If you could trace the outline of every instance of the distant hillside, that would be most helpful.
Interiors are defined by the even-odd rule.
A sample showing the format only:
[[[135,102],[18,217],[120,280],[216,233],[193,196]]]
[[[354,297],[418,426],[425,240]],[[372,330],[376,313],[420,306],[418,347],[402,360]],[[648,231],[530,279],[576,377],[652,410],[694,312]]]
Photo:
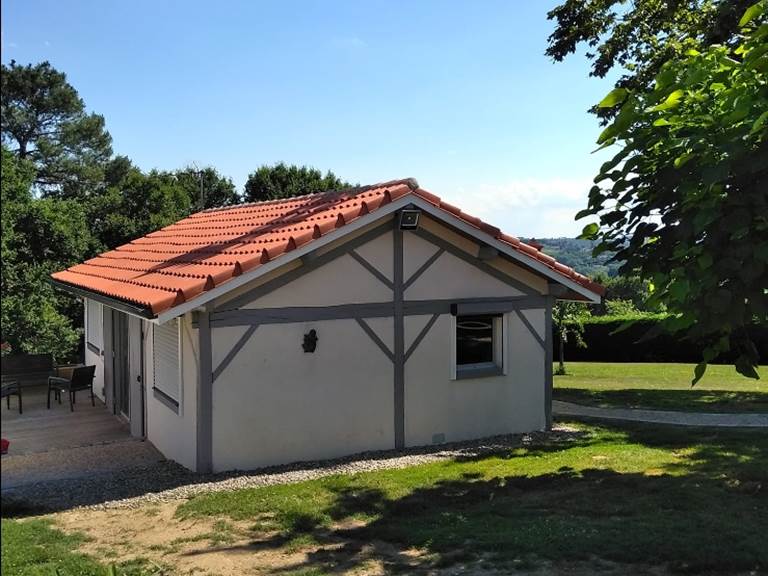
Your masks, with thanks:
[[[582,240],[570,238],[550,238],[546,239],[536,238],[535,240],[543,245],[544,252],[581,273],[592,277],[601,273],[611,276],[617,275],[619,264],[615,262],[607,263],[613,254],[605,252],[594,258],[591,254],[595,242],[588,240]]]

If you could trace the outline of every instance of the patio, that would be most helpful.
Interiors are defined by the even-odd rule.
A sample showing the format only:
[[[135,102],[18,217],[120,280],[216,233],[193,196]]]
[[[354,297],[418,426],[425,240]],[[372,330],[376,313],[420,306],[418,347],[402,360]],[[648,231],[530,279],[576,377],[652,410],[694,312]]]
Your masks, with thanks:
[[[23,388],[23,414],[18,414],[17,398],[11,398],[11,405],[9,410],[3,400],[1,433],[2,437],[10,441],[9,455],[29,454],[87,445],[107,443],[126,439],[130,437],[128,424],[112,414],[97,397],[95,406],[91,405],[90,398],[87,392],[78,392],[74,413],[70,412],[65,396],[63,404],[56,403],[51,394],[51,409],[46,408],[47,386],[36,386]]]
[[[10,409],[2,402],[1,436],[10,441],[8,454],[2,456],[2,490],[4,494],[9,490],[21,486],[45,481],[87,477],[106,472],[111,472],[162,461],[164,457],[149,443],[131,437],[128,424],[116,416],[99,399],[92,407],[88,392],[80,392],[77,396],[74,412],[70,412],[66,397],[61,405],[52,399],[51,409],[46,408],[46,386],[36,386],[23,389],[23,414],[19,414],[17,400],[12,397]]]

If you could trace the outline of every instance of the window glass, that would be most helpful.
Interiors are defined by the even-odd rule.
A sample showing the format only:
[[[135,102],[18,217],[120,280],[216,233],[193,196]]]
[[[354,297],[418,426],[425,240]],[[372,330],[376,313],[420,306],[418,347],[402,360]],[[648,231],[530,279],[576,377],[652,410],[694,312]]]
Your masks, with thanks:
[[[494,363],[495,357],[494,333],[495,329],[495,316],[458,316],[456,322],[456,362],[457,366],[476,364]]]

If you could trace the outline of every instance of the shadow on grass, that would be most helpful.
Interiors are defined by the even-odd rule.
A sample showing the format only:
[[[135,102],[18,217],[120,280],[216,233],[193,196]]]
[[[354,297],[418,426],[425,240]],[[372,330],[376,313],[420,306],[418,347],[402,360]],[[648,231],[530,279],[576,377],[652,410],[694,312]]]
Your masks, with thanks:
[[[553,392],[554,399],[588,405],[615,408],[634,408],[705,412],[719,412],[732,413],[757,412],[768,413],[768,393],[754,392],[717,391],[713,390],[695,389],[662,390],[644,389],[600,390],[586,388],[556,387]]]
[[[460,458],[486,457],[509,450],[510,446],[524,446],[524,439],[533,436],[538,442],[539,438],[535,432],[531,435],[505,435],[473,441],[357,454],[338,459],[313,462],[302,462],[250,471],[235,471],[212,474],[201,474],[190,471],[171,461],[100,474],[93,474],[86,478],[80,478],[46,481],[18,488],[4,489],[0,501],[0,515],[4,518],[15,518],[67,510],[75,507],[101,504],[107,502],[132,498],[173,489],[245,477],[252,475],[275,476],[296,470],[333,472],[335,468],[351,462],[364,460],[376,462],[402,456],[428,455],[449,450]],[[554,443],[564,440],[574,440],[584,436],[580,431],[547,433],[547,442]]]
[[[600,560],[633,565],[663,564],[680,572],[759,570],[768,568],[768,549],[763,541],[768,529],[768,440],[763,432],[677,428],[641,425],[604,428],[612,433],[600,437],[601,445],[632,444],[679,453],[678,461],[644,473],[622,473],[609,469],[575,470],[567,467],[534,476],[507,476],[488,479],[470,471],[459,478],[416,489],[399,499],[390,499],[377,487],[335,486],[331,505],[315,514],[297,514],[282,532],[232,549],[243,552],[283,548],[288,542],[303,539],[313,542],[301,562],[272,571],[276,574],[301,573],[339,574],[358,569],[375,560],[388,573],[413,573],[458,564],[471,565],[478,561],[502,569],[545,561],[570,563]],[[509,459],[547,454],[552,451],[589,446],[595,439],[584,437],[568,445],[545,446],[506,455]],[[332,518],[330,525],[321,523],[321,517]]]

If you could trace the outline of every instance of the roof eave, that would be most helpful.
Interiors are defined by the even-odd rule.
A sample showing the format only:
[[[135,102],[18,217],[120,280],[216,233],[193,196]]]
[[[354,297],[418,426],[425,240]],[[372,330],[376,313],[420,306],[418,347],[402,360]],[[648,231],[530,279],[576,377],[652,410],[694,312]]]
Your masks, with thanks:
[[[53,286],[78,296],[90,299],[101,303],[112,308],[140,318],[152,320],[156,318],[156,316],[149,307],[139,305],[107,296],[98,292],[57,280],[53,278],[48,278],[48,280]]]
[[[510,258],[526,266],[537,273],[565,287],[581,296],[591,303],[598,304],[602,302],[602,295],[568,278],[534,258],[518,251],[508,244],[500,240],[443,210],[418,196],[408,196],[413,200],[413,204],[424,210],[433,216],[461,231],[493,247]]]

